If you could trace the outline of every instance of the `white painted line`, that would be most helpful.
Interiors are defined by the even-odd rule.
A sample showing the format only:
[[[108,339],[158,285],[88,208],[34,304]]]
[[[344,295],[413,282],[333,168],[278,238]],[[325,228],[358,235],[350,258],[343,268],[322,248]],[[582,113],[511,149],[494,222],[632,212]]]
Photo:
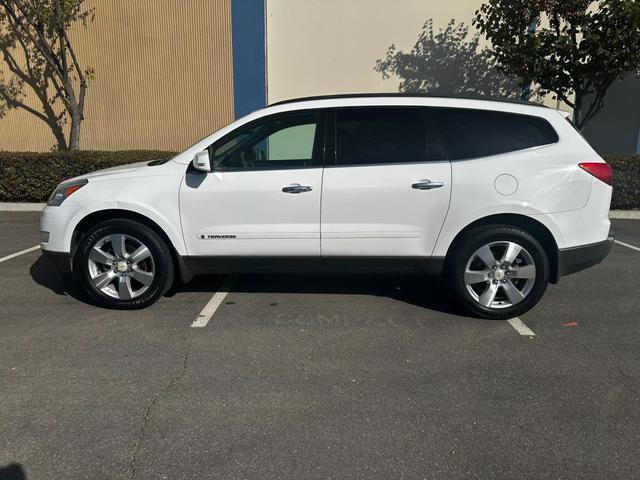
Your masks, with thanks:
[[[40,245],[38,245],[33,247],[17,252],[4,257],[0,258],[0,263],[4,262],[17,257],[24,254],[40,249]]]
[[[234,275],[226,278],[219,291],[215,292],[212,297],[191,325],[194,328],[201,328],[205,327],[231,290],[238,276]]]
[[[520,335],[527,336],[535,336],[536,334],[531,330],[517,317],[508,320],[508,322]]]
[[[616,240],[613,241],[618,244],[629,248],[638,251],[640,251],[640,248],[623,242]]]

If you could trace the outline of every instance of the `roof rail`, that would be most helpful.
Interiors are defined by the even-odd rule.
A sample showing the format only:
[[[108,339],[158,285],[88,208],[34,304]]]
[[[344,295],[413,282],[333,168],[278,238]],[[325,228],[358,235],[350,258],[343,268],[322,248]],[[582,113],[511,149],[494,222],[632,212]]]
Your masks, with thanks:
[[[442,95],[423,93],[418,93],[391,92],[387,93],[353,93],[341,94],[323,95],[295,98],[280,101],[267,105],[274,106],[304,101],[338,99],[361,98],[383,98],[387,97],[396,98],[436,98],[451,99],[474,100],[480,100],[523,105],[545,108],[550,108],[545,105],[533,102],[521,100],[479,95],[475,96],[471,95]]]

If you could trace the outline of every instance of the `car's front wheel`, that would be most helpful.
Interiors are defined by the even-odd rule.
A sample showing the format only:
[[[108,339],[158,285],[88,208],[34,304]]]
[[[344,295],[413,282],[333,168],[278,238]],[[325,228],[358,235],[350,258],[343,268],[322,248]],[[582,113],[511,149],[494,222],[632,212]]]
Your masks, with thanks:
[[[448,259],[447,268],[448,283],[458,300],[471,312],[481,317],[493,319],[510,319],[523,314],[535,306],[545,292],[549,278],[549,262],[544,249],[536,239],[527,232],[519,228],[499,225],[478,227],[467,232],[456,244]]]
[[[129,309],[143,308],[152,304],[169,289],[173,280],[173,261],[168,247],[161,237],[152,229],[141,223],[127,219],[114,219],[100,223],[89,230],[82,238],[75,259],[74,269],[79,275],[85,289],[95,302],[108,308]]]

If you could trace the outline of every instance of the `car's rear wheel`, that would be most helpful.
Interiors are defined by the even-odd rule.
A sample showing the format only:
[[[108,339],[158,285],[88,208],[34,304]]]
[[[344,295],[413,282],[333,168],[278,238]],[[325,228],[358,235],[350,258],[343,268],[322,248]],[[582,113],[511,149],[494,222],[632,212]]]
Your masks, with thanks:
[[[85,289],[97,304],[110,308],[127,309],[143,308],[152,304],[169,289],[173,280],[173,261],[168,247],[161,237],[153,230],[145,225],[128,219],[114,219],[100,223],[89,230],[82,238],[75,259],[74,269],[79,275]]]
[[[549,278],[549,262],[544,249],[536,239],[527,232],[517,227],[496,225],[478,227],[469,231],[457,242],[447,261],[447,274],[449,286],[456,297],[469,311],[481,317],[493,319],[509,319],[523,314],[535,306],[545,292]]]

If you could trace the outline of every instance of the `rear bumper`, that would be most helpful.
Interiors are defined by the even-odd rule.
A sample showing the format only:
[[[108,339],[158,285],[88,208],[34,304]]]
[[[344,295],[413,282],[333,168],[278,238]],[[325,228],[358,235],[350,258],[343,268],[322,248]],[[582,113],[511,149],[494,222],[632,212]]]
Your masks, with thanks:
[[[558,277],[560,277],[577,272],[598,264],[608,255],[612,248],[615,238],[614,233],[610,231],[608,237],[605,241],[593,244],[576,247],[560,250],[558,256]]]
[[[42,250],[43,255],[61,272],[68,273],[72,271],[71,258],[71,254],[69,253],[48,251],[49,250]]]

